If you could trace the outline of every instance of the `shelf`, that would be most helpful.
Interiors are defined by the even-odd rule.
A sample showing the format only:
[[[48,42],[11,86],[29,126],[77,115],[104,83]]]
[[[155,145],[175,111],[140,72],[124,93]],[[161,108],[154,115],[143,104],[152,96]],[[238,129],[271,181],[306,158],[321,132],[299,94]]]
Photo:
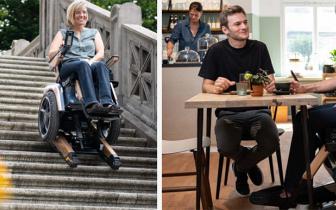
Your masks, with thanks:
[[[162,10],[162,13],[187,13],[190,11],[186,10]],[[220,10],[203,10],[203,13],[219,13],[222,11]]]
[[[211,29],[211,32],[215,34],[223,33],[221,32],[223,31],[219,28],[214,28],[216,29]],[[163,28],[162,31],[163,34],[170,34],[171,32],[172,31],[168,31],[167,28]]]

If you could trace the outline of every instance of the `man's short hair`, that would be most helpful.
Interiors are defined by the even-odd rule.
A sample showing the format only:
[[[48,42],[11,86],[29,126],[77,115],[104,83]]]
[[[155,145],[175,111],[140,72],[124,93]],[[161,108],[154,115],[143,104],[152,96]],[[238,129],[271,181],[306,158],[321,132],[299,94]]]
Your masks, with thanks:
[[[220,14],[220,24],[221,28],[223,26],[228,27],[228,16],[229,16],[233,15],[237,13],[241,13],[245,15],[246,17],[246,14],[244,10],[241,6],[237,5],[232,5],[234,6],[229,6],[225,8],[224,9]]]
[[[199,2],[192,2],[189,7],[189,11],[194,10],[194,9],[199,12],[202,12],[203,10],[202,4]]]
[[[86,3],[87,5],[86,1],[81,0],[77,0],[75,1],[68,6],[66,14],[66,19],[67,17],[66,24],[70,27],[72,27],[74,24],[74,20],[75,12],[80,9],[85,8],[86,8]]]

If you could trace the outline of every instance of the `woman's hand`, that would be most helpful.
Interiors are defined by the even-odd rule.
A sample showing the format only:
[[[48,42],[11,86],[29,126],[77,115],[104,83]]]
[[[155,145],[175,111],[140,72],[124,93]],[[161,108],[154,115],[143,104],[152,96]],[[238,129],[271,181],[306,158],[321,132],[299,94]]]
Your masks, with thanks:
[[[300,93],[305,93],[306,91],[306,90],[305,86],[301,85],[298,81],[292,81],[290,87],[291,94],[292,92],[293,94]]]

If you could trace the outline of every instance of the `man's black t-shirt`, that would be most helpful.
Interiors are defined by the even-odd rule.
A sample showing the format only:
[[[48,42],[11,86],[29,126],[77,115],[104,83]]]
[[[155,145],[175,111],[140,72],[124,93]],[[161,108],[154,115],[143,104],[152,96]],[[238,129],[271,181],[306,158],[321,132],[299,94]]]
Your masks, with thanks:
[[[247,71],[251,72],[252,74],[256,74],[260,68],[264,70],[269,74],[273,74],[274,72],[269,53],[267,48],[265,44],[259,41],[255,40],[247,40],[246,45],[242,48],[232,48],[227,39],[213,45],[208,51],[200,69],[199,76],[205,79],[209,79],[215,81],[219,77],[223,77],[228,79],[231,81],[239,82],[239,74],[244,73]],[[224,110],[237,111],[244,111],[254,109],[259,109],[262,107],[255,107],[253,108],[234,108],[226,109]],[[230,86],[225,92],[235,90],[235,86]],[[221,110],[217,110],[216,114],[217,113]]]

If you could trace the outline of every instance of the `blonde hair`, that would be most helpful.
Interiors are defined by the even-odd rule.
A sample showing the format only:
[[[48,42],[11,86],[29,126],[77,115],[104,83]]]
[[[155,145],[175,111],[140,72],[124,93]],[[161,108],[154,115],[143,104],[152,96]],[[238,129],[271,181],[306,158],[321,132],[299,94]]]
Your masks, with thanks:
[[[73,26],[75,13],[78,10],[84,8],[86,8],[86,1],[82,0],[76,0],[73,2],[68,6],[66,14],[67,22],[66,24],[70,27],[72,27]]]

